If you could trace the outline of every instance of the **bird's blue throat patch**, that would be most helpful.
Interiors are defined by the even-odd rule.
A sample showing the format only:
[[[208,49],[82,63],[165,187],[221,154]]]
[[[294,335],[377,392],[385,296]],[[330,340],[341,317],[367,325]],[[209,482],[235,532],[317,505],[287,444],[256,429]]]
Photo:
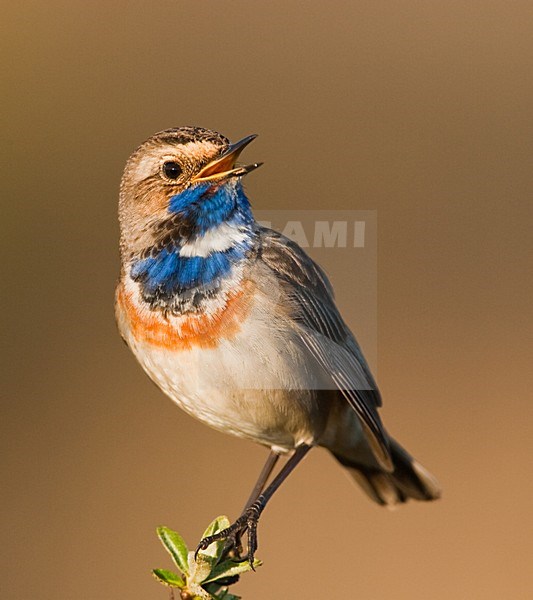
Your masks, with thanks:
[[[188,223],[195,234],[201,234],[222,223],[226,222],[238,225],[253,224],[253,219],[250,204],[245,194],[241,183],[228,183],[216,186],[206,182],[186,189],[181,193],[171,197],[168,210],[170,214],[179,217],[181,221]]]
[[[193,292],[197,292],[197,302],[203,297],[214,294],[224,278],[230,276],[233,266],[244,258],[254,245],[254,221],[249,202],[240,183],[222,185],[216,188],[208,184],[204,184],[189,188],[180,194],[171,197],[169,205],[169,219],[160,226],[161,233],[152,248],[147,248],[142,257],[133,262],[130,273],[131,278],[140,283],[143,299],[153,305],[166,309],[179,303],[179,297],[184,294],[189,298]],[[247,234],[245,238],[233,244],[223,251],[212,251],[206,256],[181,256],[180,251],[183,245],[192,243],[223,223],[230,225]]]

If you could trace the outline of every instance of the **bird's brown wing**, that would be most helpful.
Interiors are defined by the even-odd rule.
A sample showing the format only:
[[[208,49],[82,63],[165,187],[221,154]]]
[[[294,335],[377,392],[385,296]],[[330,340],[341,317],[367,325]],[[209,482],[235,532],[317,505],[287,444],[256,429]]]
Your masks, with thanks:
[[[329,375],[333,383],[358,416],[369,443],[378,461],[385,470],[392,470],[388,439],[377,410],[381,403],[381,397],[369,368],[353,335],[343,320],[335,304],[331,285],[322,269],[294,242],[275,231],[261,227],[260,234],[259,259],[270,268],[285,291],[293,319],[304,344],[312,356]]]

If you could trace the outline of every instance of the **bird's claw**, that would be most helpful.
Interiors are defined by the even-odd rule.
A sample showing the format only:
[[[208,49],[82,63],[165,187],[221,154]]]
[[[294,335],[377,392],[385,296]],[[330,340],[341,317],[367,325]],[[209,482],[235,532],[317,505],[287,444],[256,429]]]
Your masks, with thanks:
[[[200,551],[205,550],[214,542],[222,540],[227,540],[225,553],[234,552],[236,559],[240,562],[248,561],[253,571],[255,571],[254,564],[254,556],[257,549],[257,526],[262,507],[256,503],[246,509],[244,513],[229,527],[212,535],[202,539],[195,551],[195,560]],[[247,555],[243,557],[239,556],[242,550],[241,541],[241,537],[246,533],[247,535]]]

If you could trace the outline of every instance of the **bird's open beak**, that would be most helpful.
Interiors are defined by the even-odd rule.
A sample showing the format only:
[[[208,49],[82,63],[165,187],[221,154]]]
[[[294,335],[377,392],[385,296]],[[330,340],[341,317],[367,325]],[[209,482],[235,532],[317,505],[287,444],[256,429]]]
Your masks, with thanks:
[[[254,163],[246,166],[234,167],[239,156],[246,146],[258,136],[254,134],[246,137],[239,141],[230,145],[224,153],[220,157],[204,166],[191,180],[192,183],[208,181],[213,181],[243,176],[254,170],[264,163]]]

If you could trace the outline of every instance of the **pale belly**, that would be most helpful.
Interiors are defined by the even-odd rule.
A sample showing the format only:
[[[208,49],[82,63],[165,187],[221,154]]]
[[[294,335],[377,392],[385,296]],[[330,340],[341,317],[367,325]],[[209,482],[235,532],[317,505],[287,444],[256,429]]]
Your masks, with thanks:
[[[330,385],[316,363],[312,361],[294,333],[276,330],[258,320],[248,320],[234,338],[221,340],[219,346],[212,348],[193,347],[189,349],[169,350],[136,339],[126,331],[122,332],[128,344],[147,373],[162,390],[179,406],[188,413],[218,430],[251,439],[279,450],[289,450],[302,443],[315,444],[325,429],[329,406],[319,401],[317,391]]]

